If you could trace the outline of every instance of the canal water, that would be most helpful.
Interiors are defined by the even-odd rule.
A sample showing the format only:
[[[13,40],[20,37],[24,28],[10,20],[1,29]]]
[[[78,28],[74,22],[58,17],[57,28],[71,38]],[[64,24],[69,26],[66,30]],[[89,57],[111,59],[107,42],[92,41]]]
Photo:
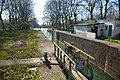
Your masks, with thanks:
[[[49,38],[47,39],[51,41],[52,39],[52,33],[48,32],[48,28],[31,28],[34,30],[42,31],[42,33],[47,37],[45,38]]]
[[[52,33],[51,33],[47,31],[49,29],[47,28],[42,28],[40,29],[47,38],[51,41],[52,39]]]

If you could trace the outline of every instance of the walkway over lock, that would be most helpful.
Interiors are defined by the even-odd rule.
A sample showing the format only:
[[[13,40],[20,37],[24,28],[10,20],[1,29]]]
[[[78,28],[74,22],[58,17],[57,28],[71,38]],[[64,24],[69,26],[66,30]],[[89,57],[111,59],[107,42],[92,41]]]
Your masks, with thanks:
[[[77,36],[73,34],[68,33],[60,31],[53,31],[53,41],[57,42],[53,44],[58,48],[54,50],[57,50],[57,55],[56,53],[57,58],[61,61],[64,62],[64,56],[62,55],[65,55],[63,51],[65,46],[66,44],[71,46],[75,48],[79,53],[81,55],[79,56],[83,58],[83,60],[84,60],[88,58],[91,65],[92,65],[92,69],[94,69],[96,73],[94,73],[94,77],[96,78],[92,80],[94,80],[98,78],[98,77],[102,79],[98,79],[101,80],[120,80],[120,68],[119,64],[120,66],[119,60],[120,62],[120,45],[116,44],[103,41],[99,40],[85,38]],[[75,65],[74,60],[73,62],[70,58],[69,60],[69,56],[65,56],[68,58],[69,62],[69,66],[73,67],[74,70]],[[60,44],[65,45],[60,48],[63,48],[62,51],[59,47],[62,45]],[[74,46],[69,43],[73,42],[74,44]],[[69,68],[71,72],[73,71]],[[62,57],[62,58],[60,57],[61,55]],[[97,67],[98,69],[95,68]],[[63,57],[63,61],[62,60]],[[57,46],[58,45],[60,46]],[[96,74],[97,73],[99,74]]]

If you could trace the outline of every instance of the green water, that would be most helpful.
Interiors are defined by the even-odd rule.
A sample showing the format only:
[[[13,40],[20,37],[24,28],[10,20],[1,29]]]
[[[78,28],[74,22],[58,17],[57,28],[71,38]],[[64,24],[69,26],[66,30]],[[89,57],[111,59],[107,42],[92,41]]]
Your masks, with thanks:
[[[115,80],[106,73],[102,70],[97,67],[98,66],[92,65],[93,76],[93,80]],[[87,76],[91,76],[90,69],[87,69],[87,67],[83,72],[86,73],[84,72],[86,69],[86,72],[89,73],[85,75]]]

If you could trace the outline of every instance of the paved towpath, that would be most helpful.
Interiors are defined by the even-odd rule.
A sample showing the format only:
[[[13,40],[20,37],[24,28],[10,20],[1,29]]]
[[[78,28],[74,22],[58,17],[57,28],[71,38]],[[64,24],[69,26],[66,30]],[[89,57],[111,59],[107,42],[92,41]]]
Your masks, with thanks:
[[[18,64],[29,64],[34,63],[43,64],[43,60],[44,62],[43,58],[26,58],[28,59],[23,59],[9,60],[4,60],[0,61],[0,67],[5,66],[13,65]],[[56,61],[55,58],[50,57],[52,58],[48,57],[51,59],[50,62],[55,64],[56,63],[58,62]]]

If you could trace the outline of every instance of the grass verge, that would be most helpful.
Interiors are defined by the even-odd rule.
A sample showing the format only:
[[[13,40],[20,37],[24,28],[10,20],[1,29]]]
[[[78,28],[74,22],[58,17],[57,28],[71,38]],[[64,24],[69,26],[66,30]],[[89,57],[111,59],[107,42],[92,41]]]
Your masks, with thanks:
[[[3,67],[0,67],[0,80],[41,80],[40,77],[40,73],[38,69],[34,70],[30,70],[28,69],[33,68],[37,66],[37,64],[24,64],[22,65],[15,65]]]
[[[5,60],[17,58],[17,59],[28,58],[35,57],[37,55],[38,51],[38,38],[36,37],[37,31],[31,30],[9,30],[11,31],[6,31],[0,32],[0,47],[1,45],[0,52],[0,60]]]
[[[110,39],[105,39],[105,41],[114,42],[115,43],[119,43],[120,45],[120,39],[116,39],[108,38]]]

